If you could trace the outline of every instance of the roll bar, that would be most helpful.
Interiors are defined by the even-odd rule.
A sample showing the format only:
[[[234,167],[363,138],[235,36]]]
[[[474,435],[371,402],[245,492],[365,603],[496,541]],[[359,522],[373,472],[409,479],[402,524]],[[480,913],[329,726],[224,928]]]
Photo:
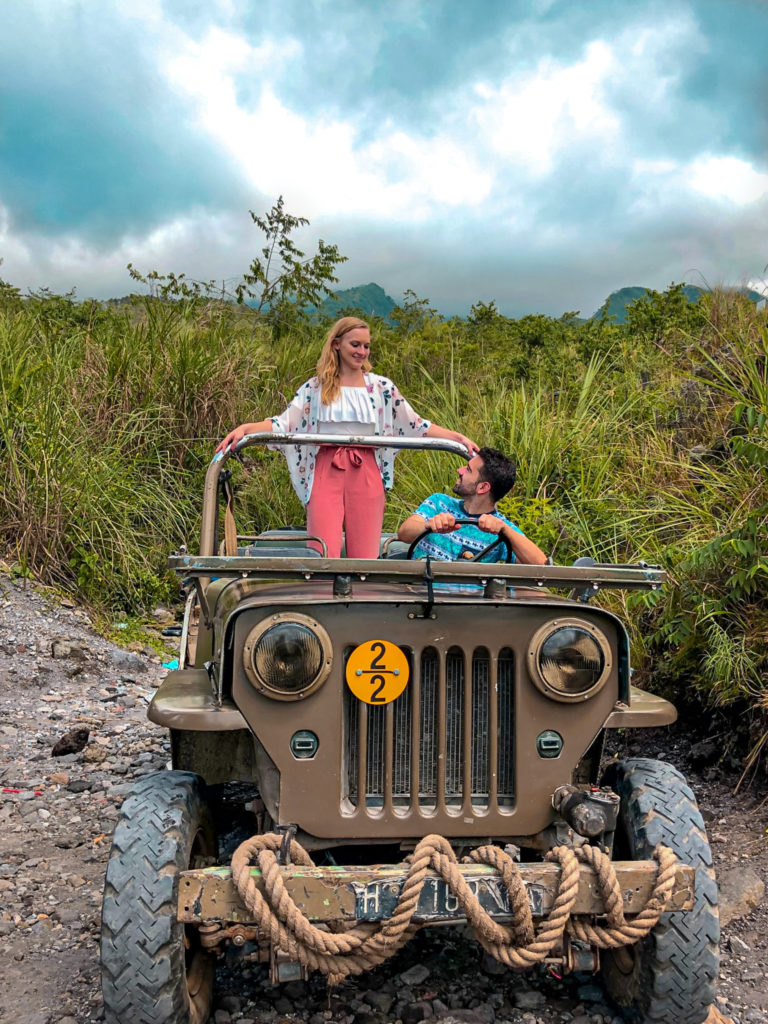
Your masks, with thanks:
[[[438,438],[400,437],[388,437],[376,435],[316,434],[289,434],[265,431],[245,435],[236,445],[225,452],[217,453],[210,462],[206,475],[204,488],[200,546],[200,557],[210,556],[216,554],[217,514],[217,493],[220,475],[227,460],[233,456],[237,457],[245,448],[255,445],[281,446],[288,445],[387,448],[401,450],[432,450],[449,452],[467,460],[471,454],[464,445],[457,442]]]

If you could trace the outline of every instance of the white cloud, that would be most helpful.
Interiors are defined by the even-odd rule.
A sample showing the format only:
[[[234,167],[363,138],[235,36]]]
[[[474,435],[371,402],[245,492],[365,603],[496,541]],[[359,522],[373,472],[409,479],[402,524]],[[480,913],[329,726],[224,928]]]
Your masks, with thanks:
[[[214,29],[202,43],[188,42],[185,53],[167,62],[167,74],[174,87],[195,102],[197,120],[261,193],[272,195],[283,193],[309,214],[377,215],[422,218],[438,206],[473,205],[483,200],[490,190],[492,176],[470,155],[461,142],[439,133],[427,138],[412,136],[392,125],[384,125],[376,141],[360,146],[354,121],[331,118],[313,121],[282,103],[270,83],[277,65],[300,59],[302,49],[296,40],[283,40],[252,48],[242,39]],[[264,72],[257,101],[245,104],[238,96],[237,75],[246,70],[253,78]]]
[[[593,38],[576,61],[568,65],[545,57],[532,72],[511,71],[501,82],[467,80],[442,98],[429,133],[384,121],[373,141],[363,142],[354,114],[312,118],[287,104],[278,92],[278,83],[303,56],[303,44],[294,37],[267,38],[255,47],[233,30],[210,27],[200,39],[193,39],[174,24],[158,43],[159,63],[173,89],[188,106],[190,119],[210,138],[224,162],[230,162],[259,193],[268,196],[285,195],[289,206],[315,218],[319,216],[422,223],[447,211],[490,209],[507,224],[522,228],[537,205],[534,189],[577,147],[592,146],[596,163],[620,171],[632,162],[633,136],[621,116],[616,91],[635,89],[637,82],[653,82],[654,100],[659,101],[674,84],[679,46],[695,43],[696,31],[686,10],[641,31],[626,30],[611,41]],[[654,194],[669,170],[661,160],[657,167],[634,160],[635,178],[648,177]]]
[[[582,140],[591,138],[604,141],[615,138],[620,130],[620,118],[607,104],[602,91],[606,81],[619,70],[611,47],[602,40],[588,44],[583,59],[567,67],[548,59],[542,61],[533,74],[521,77],[513,73],[498,88],[482,82],[475,86],[477,101],[471,115],[485,137],[489,147],[504,159],[511,160],[537,176],[550,171],[557,154],[578,138]]]
[[[693,189],[711,198],[726,199],[740,206],[752,203],[765,196],[768,191],[768,174],[757,171],[750,163],[733,156],[713,156],[707,155],[696,159],[690,169],[690,182]]]
[[[152,270],[183,272],[191,279],[207,280],[216,272],[239,276],[250,261],[258,242],[247,216],[195,211],[169,221],[146,234],[125,234],[105,248],[96,245],[74,231],[62,237],[43,234],[12,235],[7,210],[0,204],[0,250],[7,261],[0,269],[0,274],[25,289],[44,285],[62,293],[77,285],[79,294],[107,297],[144,289],[130,280],[126,268],[130,261],[142,274]]]
[[[311,217],[312,228],[298,243],[312,251],[319,233],[353,257],[343,270],[346,285],[369,276],[389,288],[412,287],[450,308],[484,289],[489,297],[519,293],[523,309],[551,290],[552,273],[585,282],[601,259],[599,297],[627,281],[659,286],[695,267],[714,278],[760,275],[768,209],[768,173],[716,142],[725,117],[717,102],[731,94],[720,84],[707,102],[684,91],[708,42],[692,5],[651,0],[608,20],[574,18],[576,55],[568,59],[547,26],[564,31],[556,0],[530,0],[531,12],[553,11],[547,23],[500,14],[492,61],[484,61],[468,30],[467,59],[445,67],[444,85],[414,86],[414,110],[401,121],[381,97],[401,89],[399,35],[422,29],[425,51],[430,45],[431,0],[391,0],[386,19],[376,18],[363,5],[343,4],[323,24],[321,41],[301,25],[288,37],[279,26],[294,23],[274,1],[252,36],[239,31],[247,19],[237,0],[211,0],[188,15],[183,4],[141,0],[116,0],[103,20],[98,0],[61,0],[62,9],[81,18],[87,53],[108,54],[115,70],[142,67],[147,95],[167,129],[167,152],[191,146],[220,171],[186,190],[189,205],[183,217],[156,202],[131,219],[132,236],[116,215],[111,242],[91,243],[85,223],[64,237],[62,225],[25,227],[18,209],[0,210],[0,254],[7,258],[0,275],[63,289],[77,283],[90,293],[119,294],[131,288],[124,265],[181,271],[198,278],[242,272],[259,241],[244,209],[283,193],[289,210]],[[313,54],[335,69],[362,38],[366,64],[349,61],[331,112],[308,115],[303,96],[289,101],[281,83],[311,77]],[[62,39],[61,18],[51,21],[49,0],[27,0],[45,14]],[[145,234],[136,225],[165,216],[166,224]],[[83,103],[98,108],[103,98],[91,88]],[[352,82],[359,88],[352,107],[342,107]],[[508,64],[492,75],[500,54]],[[37,53],[43,85],[45,56]]]
[[[25,240],[12,232],[10,210],[0,202],[0,254],[6,266],[4,268],[0,263],[0,277],[4,277],[3,270],[29,265],[32,259],[32,255],[29,247]]]

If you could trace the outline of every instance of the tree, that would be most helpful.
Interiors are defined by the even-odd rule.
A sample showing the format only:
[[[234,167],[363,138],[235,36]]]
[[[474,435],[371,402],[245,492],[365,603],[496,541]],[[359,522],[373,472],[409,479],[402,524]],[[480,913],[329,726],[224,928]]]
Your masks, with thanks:
[[[216,281],[201,282],[187,279],[185,273],[177,274],[171,272],[161,275],[156,269],[143,276],[130,262],[127,266],[131,278],[149,287],[150,298],[159,298],[173,300],[183,298],[194,300],[213,297],[216,292]]]
[[[495,301],[493,299],[490,303],[486,303],[479,301],[472,305],[467,321],[472,327],[486,328],[497,325],[505,319],[498,311]]]
[[[630,303],[626,308],[626,323],[629,334],[651,342],[656,347],[664,347],[667,338],[694,333],[703,327],[707,319],[706,311],[700,301],[691,301],[686,293],[684,285],[672,283],[664,292],[646,288],[646,294]]]
[[[419,298],[413,290],[407,289],[404,294],[402,305],[396,305],[390,312],[389,317],[391,321],[395,323],[399,333],[406,335],[422,330],[429,321],[437,317],[437,310],[431,307],[428,299]]]
[[[263,218],[250,210],[251,218],[265,236],[265,244],[235,289],[238,303],[243,304],[248,297],[254,300],[253,306],[257,312],[265,315],[272,324],[273,336],[276,340],[286,322],[304,314],[306,307],[320,305],[325,298],[334,294],[330,284],[339,281],[334,272],[336,267],[348,259],[340,254],[338,247],[319,240],[318,249],[314,256],[309,257],[297,247],[290,236],[295,229],[310,225],[308,218],[293,216],[285,211],[282,194]]]
[[[20,289],[14,286],[0,278],[0,308],[19,308],[22,302]],[[4,261],[0,257],[0,266]]]
[[[251,219],[265,235],[265,244],[233,291],[238,304],[247,304],[258,316],[271,324],[274,341],[286,326],[307,316],[307,308],[320,305],[326,297],[336,294],[330,286],[339,280],[334,273],[337,266],[348,259],[339,253],[338,246],[319,240],[317,253],[309,257],[299,249],[290,236],[296,228],[309,226],[309,219],[286,213],[283,197],[279,196],[272,208],[262,217],[250,210]],[[149,287],[150,297],[171,300],[186,299],[194,302],[200,299],[230,301],[234,297],[215,281],[200,282],[187,279],[184,274],[160,274],[156,269],[144,275],[131,264],[127,264],[131,277]]]

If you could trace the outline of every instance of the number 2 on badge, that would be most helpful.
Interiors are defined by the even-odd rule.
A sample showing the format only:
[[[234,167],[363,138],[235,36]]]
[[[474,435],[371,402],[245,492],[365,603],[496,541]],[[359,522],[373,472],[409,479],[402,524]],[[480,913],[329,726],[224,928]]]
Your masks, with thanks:
[[[359,699],[371,705],[385,705],[397,699],[406,687],[409,679],[409,667],[407,658],[398,646],[388,641],[378,640],[371,640],[357,646],[350,654],[346,668],[346,682],[353,694]]]

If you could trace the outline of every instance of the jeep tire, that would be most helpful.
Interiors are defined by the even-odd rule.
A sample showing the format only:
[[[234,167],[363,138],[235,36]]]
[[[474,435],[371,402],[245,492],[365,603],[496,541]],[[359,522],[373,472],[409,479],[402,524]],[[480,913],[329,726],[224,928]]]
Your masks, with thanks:
[[[194,773],[166,771],[141,778],[123,803],[107,867],[102,912],[101,958],[105,1021],[110,1024],[203,1024],[208,1019],[212,998],[214,957],[198,945],[197,931],[178,922],[176,915],[179,872],[216,854],[214,831],[202,781]]]
[[[683,775],[669,764],[651,759],[629,759],[610,764],[604,780],[621,798],[614,859],[647,859],[660,842],[671,848],[682,862],[695,867],[695,903],[692,911],[664,913],[650,934],[636,945],[602,953],[602,980],[606,991],[632,1024],[702,1024],[715,997],[714,987],[718,971],[719,916],[713,862],[704,824],[694,796]]]

